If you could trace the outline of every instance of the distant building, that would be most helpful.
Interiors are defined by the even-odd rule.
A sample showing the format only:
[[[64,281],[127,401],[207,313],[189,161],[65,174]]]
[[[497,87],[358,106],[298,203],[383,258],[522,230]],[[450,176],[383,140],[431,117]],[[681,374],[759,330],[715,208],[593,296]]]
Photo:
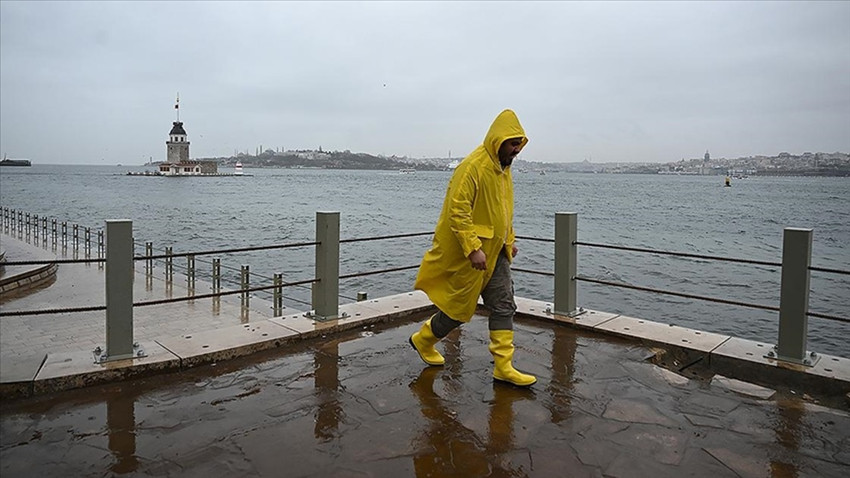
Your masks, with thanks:
[[[192,175],[213,175],[217,174],[217,163],[214,161],[193,161],[189,159],[189,147],[190,143],[187,139],[187,134],[183,127],[183,122],[179,122],[179,102],[175,107],[178,111],[178,121],[173,122],[173,126],[169,134],[169,138],[166,143],[167,147],[167,155],[166,162],[159,164],[159,173],[165,175],[191,176]]]
[[[189,161],[189,147],[190,143],[187,139],[187,134],[183,127],[183,122],[175,121],[169,135],[169,140],[166,142],[167,146],[167,163],[180,163],[185,161]]]

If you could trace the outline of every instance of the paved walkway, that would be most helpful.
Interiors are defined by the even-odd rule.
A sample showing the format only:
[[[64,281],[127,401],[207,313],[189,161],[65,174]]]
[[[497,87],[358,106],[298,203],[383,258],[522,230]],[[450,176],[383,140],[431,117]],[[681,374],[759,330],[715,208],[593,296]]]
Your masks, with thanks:
[[[69,352],[92,349],[105,343],[105,311],[4,317],[0,321],[0,358],[15,357],[41,356],[45,353]],[[134,340],[147,341],[233,325],[248,323],[252,320],[268,319],[274,315],[270,301],[252,298],[247,309],[242,308],[239,295],[229,295],[217,300],[207,299],[183,303],[140,307],[134,308]],[[95,264],[60,264],[56,276],[56,280],[34,293],[13,294],[0,300],[0,308],[5,311],[54,309],[105,305],[105,269]],[[146,275],[143,262],[137,260],[134,287],[134,302],[186,296],[188,291],[185,276],[176,272],[170,284],[164,280],[163,266],[158,264],[154,274]],[[45,252],[52,252],[54,258],[85,258],[84,250],[74,255],[74,250],[56,250],[39,248],[0,232],[0,239],[9,261],[33,260],[33,248],[39,252],[43,261]],[[212,292],[210,284],[196,280],[194,293],[205,294]],[[291,314],[297,311],[284,307],[284,314]]]
[[[629,329],[630,339],[585,331],[553,321],[518,320],[516,366],[540,378],[529,391],[493,382],[485,318],[478,316],[439,344],[447,357],[446,367],[425,367],[406,342],[424,317],[418,316],[333,334],[313,333],[303,340],[242,358],[209,363],[142,378],[0,403],[0,476],[177,476],[184,477],[276,476],[475,477],[479,476],[662,477],[842,477],[850,475],[850,408],[842,395],[819,403],[819,397],[782,387],[769,389],[722,377],[698,364],[680,374],[669,371],[677,357],[636,340],[655,327],[667,334],[692,334],[673,342],[723,340],[711,334],[691,332],[611,314],[590,313],[578,319],[619,334]],[[103,312],[54,316],[4,317],[0,321],[0,360],[31,350],[64,347],[71,351],[101,343]],[[213,309],[209,300],[136,309],[138,340],[160,339],[172,343],[184,334],[217,328],[228,330],[246,321],[237,297]],[[103,293],[103,271],[94,266],[62,266],[54,284],[34,294],[1,304],[4,310],[98,305]],[[266,305],[255,300],[246,320],[314,328],[298,314],[267,320]],[[159,298],[167,292],[164,284],[136,282],[136,299]],[[519,307],[529,313],[542,304],[523,299]],[[3,248],[12,243],[4,235]]]
[[[785,391],[762,399],[731,391],[729,382],[673,374],[644,360],[652,351],[629,342],[585,335],[557,324],[528,323],[518,327],[516,364],[540,378],[530,391],[493,383],[485,318],[478,317],[440,344],[448,357],[445,368],[424,367],[406,342],[418,323],[381,326],[303,342],[288,349],[168,375],[42,397],[2,407],[0,418],[0,475],[5,476],[100,476],[127,473],[138,476],[225,477],[239,476],[336,477],[476,477],[480,476],[577,477],[846,477],[850,471],[850,416],[847,412],[815,405]]]

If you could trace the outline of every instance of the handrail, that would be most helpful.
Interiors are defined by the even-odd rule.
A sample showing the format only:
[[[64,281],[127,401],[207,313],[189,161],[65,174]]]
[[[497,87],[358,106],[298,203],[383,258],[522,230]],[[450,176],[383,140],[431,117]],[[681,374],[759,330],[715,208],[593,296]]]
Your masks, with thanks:
[[[143,301],[133,303],[134,307],[158,305],[219,297],[229,295],[241,294],[250,292],[265,291],[281,287],[297,286],[305,284],[317,282],[317,279],[308,279],[303,281],[289,282],[278,285],[263,286],[245,289],[240,289],[214,293],[193,295],[174,298]],[[19,311],[0,311],[0,317],[68,313],[89,312],[106,310],[106,305],[101,306],[93,306],[70,308],[59,308]]]

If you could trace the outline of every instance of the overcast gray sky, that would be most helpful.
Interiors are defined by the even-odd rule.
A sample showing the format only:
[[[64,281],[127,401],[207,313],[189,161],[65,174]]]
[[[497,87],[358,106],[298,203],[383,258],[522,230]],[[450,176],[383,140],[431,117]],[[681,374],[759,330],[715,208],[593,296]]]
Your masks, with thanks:
[[[663,162],[699,157],[708,149],[714,158],[810,152],[850,152],[850,2],[662,2],[658,3],[512,2],[21,2],[4,0],[0,2],[0,153],[41,163],[140,164],[151,158],[164,161],[177,92],[193,158],[231,155],[236,150],[254,153],[256,148],[323,149],[427,157],[464,156],[480,143],[493,118],[504,108],[515,109],[531,141],[521,156],[530,161]]]

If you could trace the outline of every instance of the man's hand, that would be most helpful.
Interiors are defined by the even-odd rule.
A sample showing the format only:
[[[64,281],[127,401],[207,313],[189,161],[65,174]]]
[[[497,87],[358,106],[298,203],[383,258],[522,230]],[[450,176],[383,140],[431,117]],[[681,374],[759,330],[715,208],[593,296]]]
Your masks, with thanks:
[[[468,257],[471,262],[472,269],[482,270],[486,270],[486,255],[479,249],[472,252]]]
[[[518,248],[514,245],[512,245],[512,258],[514,258],[517,256],[518,252]]]

